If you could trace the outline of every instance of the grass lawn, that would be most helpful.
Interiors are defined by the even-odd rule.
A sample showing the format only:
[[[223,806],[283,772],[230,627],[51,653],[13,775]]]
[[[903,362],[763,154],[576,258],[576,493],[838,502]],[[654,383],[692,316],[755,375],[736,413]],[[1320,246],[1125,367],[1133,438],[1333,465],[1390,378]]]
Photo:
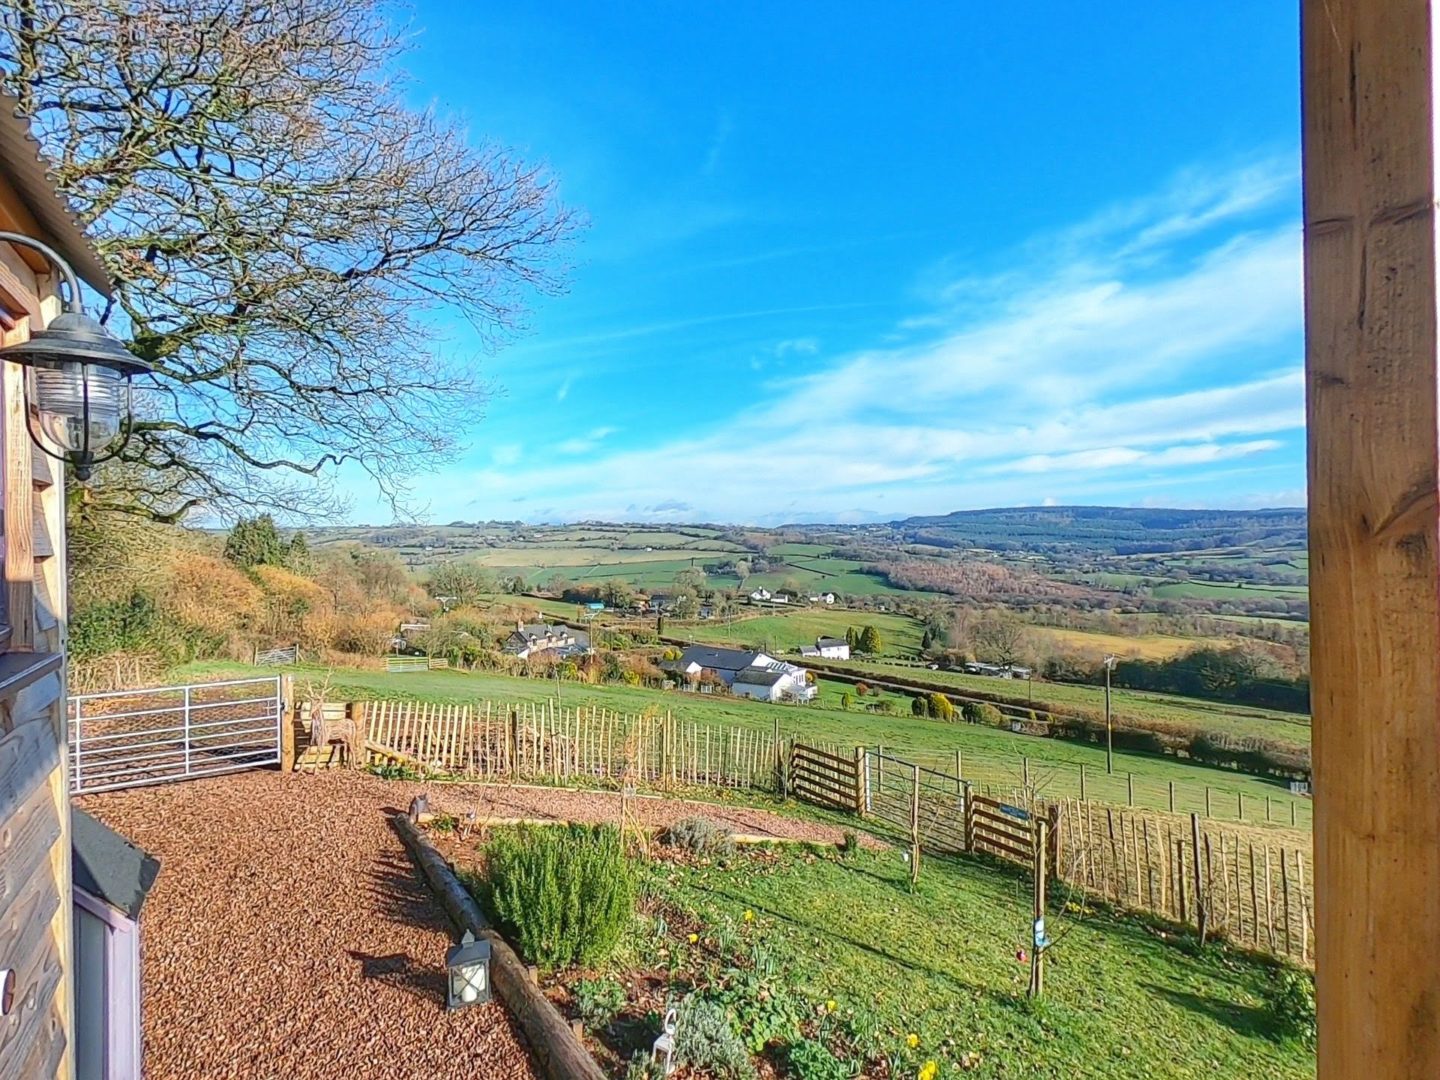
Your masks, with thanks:
[[[597,706],[631,714],[657,710],[697,724],[771,730],[778,719],[783,734],[844,747],[883,745],[888,753],[953,773],[957,749],[961,754],[964,775],[978,784],[1005,789],[1019,788],[1027,771],[1043,797],[1078,796],[1082,764],[1088,798],[1124,804],[1133,786],[1135,805],[1161,809],[1169,807],[1169,784],[1175,784],[1177,812],[1204,811],[1206,787],[1210,787],[1213,816],[1234,821],[1243,809],[1245,821],[1263,821],[1268,796],[1274,824],[1289,824],[1292,803],[1298,826],[1310,827],[1310,801],[1292,798],[1278,782],[1177,759],[1116,751],[1116,773],[1106,776],[1104,747],[1015,734],[998,728],[912,717],[907,696],[891,695],[893,715],[839,709],[837,700],[844,687],[822,683],[822,702],[811,706],[775,705],[745,699],[619,686],[553,682],[481,672],[433,671],[398,674],[340,668],[294,667],[298,694],[328,678],[332,700],[418,700],[452,705],[489,701],[502,705],[543,702],[557,697],[567,706]],[[170,674],[176,682],[213,680],[277,672],[233,663],[205,662],[183,666]]]
[[[1052,892],[1046,997],[1034,1003],[1025,996],[1029,967],[1016,959],[1030,932],[1029,882],[1018,873],[980,861],[928,858],[913,892],[899,850],[853,853],[751,852],[705,861],[660,859],[641,864],[644,914],[603,974],[623,978],[644,971],[660,995],[676,999],[701,988],[725,1002],[747,1036],[759,1031],[774,1036],[768,1055],[782,1075],[797,1075],[781,1047],[805,1034],[866,1075],[913,1077],[932,1060],[940,1077],[1263,1078],[1281,1080],[1314,1076],[1314,1055],[1299,1042],[1274,1035],[1263,999],[1276,969],[1266,962],[1215,947],[1196,954],[1185,941],[1138,918],[1064,913],[1065,891]]]
[[[1302,584],[1284,585],[1225,583],[1194,581],[1184,581],[1158,585],[1152,588],[1151,593],[1155,598],[1195,598],[1262,599],[1268,597],[1290,600],[1305,600],[1308,594],[1308,587]]]

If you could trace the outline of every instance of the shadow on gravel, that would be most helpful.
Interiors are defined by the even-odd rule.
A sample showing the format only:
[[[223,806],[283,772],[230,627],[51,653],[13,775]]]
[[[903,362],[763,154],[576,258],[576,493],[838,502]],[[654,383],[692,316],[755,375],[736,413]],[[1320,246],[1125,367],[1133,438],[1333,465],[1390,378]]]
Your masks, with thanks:
[[[406,952],[386,955],[371,955],[358,950],[348,950],[350,957],[360,963],[362,979],[376,981],[418,996],[443,1006],[445,1002],[446,982],[438,961],[432,958],[423,963],[416,963]]]

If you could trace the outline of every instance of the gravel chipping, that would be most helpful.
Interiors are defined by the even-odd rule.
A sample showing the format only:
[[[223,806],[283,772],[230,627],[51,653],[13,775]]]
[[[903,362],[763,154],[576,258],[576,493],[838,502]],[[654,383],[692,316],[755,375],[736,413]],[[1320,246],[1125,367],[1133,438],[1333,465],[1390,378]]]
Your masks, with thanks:
[[[387,1080],[391,1078],[516,1078],[537,1076],[519,1030],[500,1003],[445,1013],[443,957],[453,930],[384,817],[385,808],[405,808],[410,796],[397,786],[360,774],[287,775],[255,772],[77,798],[79,805],[161,859],[162,870],[142,913],[144,1065],[147,1080],[206,1078]]]

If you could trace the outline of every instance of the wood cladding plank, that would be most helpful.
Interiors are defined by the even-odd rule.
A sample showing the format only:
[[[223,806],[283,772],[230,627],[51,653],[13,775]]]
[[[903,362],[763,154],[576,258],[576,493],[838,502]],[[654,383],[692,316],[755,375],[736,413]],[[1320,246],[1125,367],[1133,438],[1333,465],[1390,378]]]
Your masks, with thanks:
[[[1440,927],[1440,497],[1440,449],[1437,445],[1437,193],[1435,71],[1437,10],[1421,0],[1305,0],[1302,11],[1306,362],[1315,835],[1316,954],[1319,1019],[1318,1074],[1321,1080],[1392,1080],[1440,1074]]]
[[[3,423],[3,496],[0,500],[5,538],[4,569],[8,603],[8,617],[13,630],[12,647],[24,649],[31,647],[34,640],[34,598],[32,581],[34,572],[31,444],[26,426],[23,367],[12,362],[0,362],[0,419]]]

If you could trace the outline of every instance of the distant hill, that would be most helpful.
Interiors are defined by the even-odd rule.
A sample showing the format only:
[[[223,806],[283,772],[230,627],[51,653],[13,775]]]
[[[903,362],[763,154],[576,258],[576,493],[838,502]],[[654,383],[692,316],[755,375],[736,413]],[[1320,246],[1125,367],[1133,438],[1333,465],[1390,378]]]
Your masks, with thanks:
[[[1217,510],[1075,506],[1055,506],[959,511],[945,515],[907,518],[894,526],[908,542],[1007,551],[1063,552],[1124,555],[1155,554],[1257,546],[1271,550],[1306,547],[1307,512],[1301,507],[1252,510]]]

